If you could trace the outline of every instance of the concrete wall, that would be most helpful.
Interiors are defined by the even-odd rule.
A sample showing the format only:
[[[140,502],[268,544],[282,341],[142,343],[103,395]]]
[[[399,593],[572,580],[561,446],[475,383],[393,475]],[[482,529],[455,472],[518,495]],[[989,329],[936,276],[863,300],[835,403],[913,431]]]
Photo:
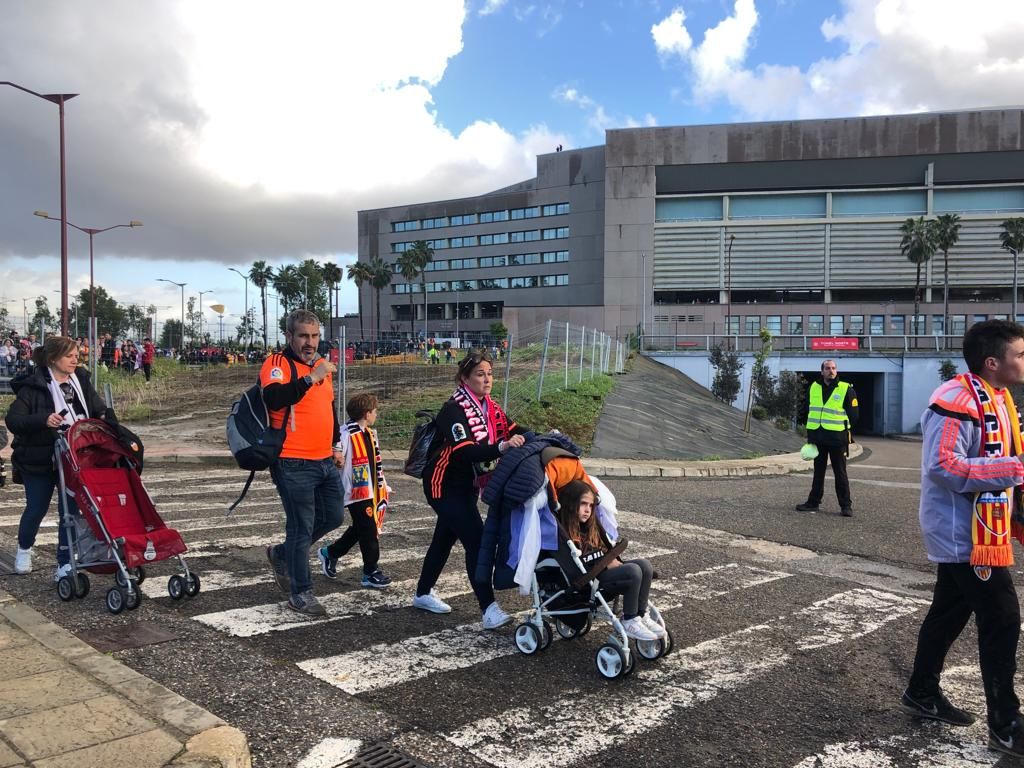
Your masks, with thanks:
[[[886,433],[911,433],[920,431],[920,416],[927,406],[930,395],[940,383],[938,370],[942,360],[949,359],[958,364],[960,373],[967,370],[959,354],[933,355],[915,353],[911,355],[859,355],[855,357],[836,357],[841,379],[843,372],[880,374],[879,384],[874,393],[876,422],[883,424],[882,430]],[[685,352],[681,353],[649,353],[650,358],[675,368],[710,390],[714,372],[705,353]],[[768,366],[775,377],[783,370],[803,372],[819,370],[825,355],[818,353],[813,355],[805,354],[777,353],[768,358]],[[742,389],[734,405],[745,408],[754,358],[753,353],[739,353],[744,365],[741,375]]]

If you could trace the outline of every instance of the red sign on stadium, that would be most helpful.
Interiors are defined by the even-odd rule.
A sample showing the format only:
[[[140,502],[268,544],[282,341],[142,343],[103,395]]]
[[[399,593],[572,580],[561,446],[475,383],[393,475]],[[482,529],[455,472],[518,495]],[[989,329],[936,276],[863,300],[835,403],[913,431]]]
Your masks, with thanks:
[[[855,337],[816,337],[811,339],[811,350],[859,350],[859,340]]]

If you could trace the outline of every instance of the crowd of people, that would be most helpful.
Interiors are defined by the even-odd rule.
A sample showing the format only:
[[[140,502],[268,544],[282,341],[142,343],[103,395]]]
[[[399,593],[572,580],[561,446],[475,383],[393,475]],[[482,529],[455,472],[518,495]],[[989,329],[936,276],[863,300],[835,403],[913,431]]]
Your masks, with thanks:
[[[11,330],[0,341],[0,376],[14,376],[29,370],[32,365],[32,351],[40,346],[33,333],[22,337],[16,330]]]

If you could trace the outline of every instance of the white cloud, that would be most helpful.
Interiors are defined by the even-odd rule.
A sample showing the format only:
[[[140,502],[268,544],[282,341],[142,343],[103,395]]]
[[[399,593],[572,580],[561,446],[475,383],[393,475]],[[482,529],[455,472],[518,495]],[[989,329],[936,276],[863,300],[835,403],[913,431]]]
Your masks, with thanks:
[[[651,33],[658,53],[662,55],[676,55],[683,56],[689,52],[692,46],[692,39],[685,26],[685,11],[680,8],[675,8],[670,15],[657,24],[652,26]]]
[[[607,129],[620,128],[628,128],[644,126],[653,126],[657,124],[656,118],[651,113],[646,113],[641,121],[629,116],[615,116],[609,115],[604,106],[585,94],[570,86],[564,85],[556,89],[552,96],[555,100],[574,105],[588,113],[587,124],[591,133],[599,137],[603,142],[604,133]]]
[[[507,0],[485,0],[483,6],[479,9],[478,14],[482,16],[490,15],[497,12],[506,4]]]
[[[956,0],[842,0],[842,11],[821,23],[823,38],[843,48],[837,56],[823,58],[804,68],[748,62],[757,15],[752,0],[737,0],[733,15],[706,33],[701,46],[677,53],[692,73],[691,93],[698,100],[725,98],[741,116],[760,119],[894,113],[1020,104],[1024,58],[1019,43],[1024,37],[1024,4],[1017,0],[975,0],[969,4]],[[656,50],[663,51],[656,38]]]

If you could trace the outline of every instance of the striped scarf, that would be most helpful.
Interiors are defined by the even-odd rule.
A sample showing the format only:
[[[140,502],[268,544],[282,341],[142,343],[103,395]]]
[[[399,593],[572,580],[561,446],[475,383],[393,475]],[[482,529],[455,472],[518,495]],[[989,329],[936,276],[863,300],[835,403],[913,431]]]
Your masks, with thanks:
[[[504,413],[490,397],[486,396],[482,402],[464,386],[459,386],[451,398],[463,409],[470,431],[470,435],[474,441],[480,444],[496,444],[507,437],[508,427],[507,418]]]
[[[1024,544],[1024,528],[1011,518],[1015,489],[1011,487],[998,491],[983,491],[976,494],[974,500],[974,515],[972,523],[972,548],[970,563],[976,566],[1009,566],[1013,564],[1011,536]],[[982,418],[983,439],[982,456],[993,458],[1022,454],[1020,426],[1016,409],[1009,391],[1004,391],[1004,402],[1009,424],[1005,424],[1000,415],[997,395],[988,383],[972,373],[957,375],[957,380],[972,394]]]
[[[352,483],[351,498],[355,501],[371,501],[370,505],[367,509],[367,514],[373,517],[379,534],[387,511],[388,501],[388,490],[382,469],[381,454],[376,436],[371,428],[361,429],[357,422],[349,422],[345,425],[349,435],[349,441],[351,448],[351,477]]]

